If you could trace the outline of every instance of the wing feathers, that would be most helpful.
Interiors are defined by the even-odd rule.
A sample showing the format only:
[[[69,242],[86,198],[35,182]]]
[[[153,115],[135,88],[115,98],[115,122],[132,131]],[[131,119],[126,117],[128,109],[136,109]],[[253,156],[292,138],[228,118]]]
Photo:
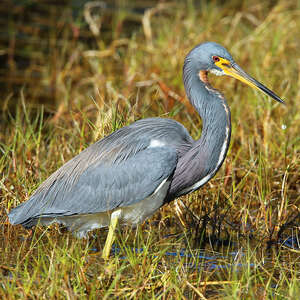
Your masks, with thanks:
[[[125,161],[111,165],[100,163],[94,165],[86,169],[79,177],[76,183],[71,188],[68,181],[62,178],[58,179],[47,189],[39,193],[35,193],[22,207],[12,211],[9,216],[11,223],[17,224],[21,223],[29,227],[35,224],[38,218],[42,217],[93,213],[113,210],[118,207],[122,207],[131,205],[141,201],[153,193],[163,180],[171,176],[175,169],[177,161],[177,155],[175,150],[164,147],[159,148],[149,148],[139,152]]]
[[[190,146],[193,141],[184,127],[177,122],[169,119],[152,118],[140,120],[128,126],[122,128],[92,145],[66,163],[39,186],[30,199],[10,212],[9,217],[12,224],[34,225],[34,219],[41,216],[54,215],[70,215],[80,213],[89,213],[108,210],[140,201],[152,193],[162,181],[172,175],[177,163],[177,156],[181,156],[181,151]],[[148,148],[153,139],[158,140],[163,145],[169,146]]]

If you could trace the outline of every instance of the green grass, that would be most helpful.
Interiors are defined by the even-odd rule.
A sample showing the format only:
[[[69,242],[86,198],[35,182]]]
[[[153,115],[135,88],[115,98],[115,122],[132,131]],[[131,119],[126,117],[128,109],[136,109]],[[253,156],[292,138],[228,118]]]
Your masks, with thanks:
[[[300,250],[285,247],[282,243],[288,237],[299,238],[300,204],[299,162],[300,96],[300,63],[299,59],[300,7],[295,1],[264,2],[256,1],[242,3],[231,0],[225,6],[212,1],[197,7],[192,1],[157,7],[158,11],[150,19],[151,29],[142,25],[142,17],[121,11],[111,17],[111,32],[104,31],[105,37],[92,35],[80,12],[76,18],[69,13],[58,20],[59,25],[45,38],[48,51],[26,48],[14,49],[19,56],[30,56],[30,64],[26,70],[26,84],[15,93],[11,92],[2,97],[0,143],[0,297],[4,299],[24,298],[171,299],[298,299],[300,292]],[[54,171],[93,142],[121,127],[141,118],[156,116],[169,117],[182,122],[196,139],[201,135],[201,121],[198,115],[186,105],[167,95],[161,87],[163,83],[179,96],[184,96],[181,72],[185,55],[195,44],[208,40],[223,44],[243,68],[286,100],[285,107],[233,79],[210,77],[211,83],[225,94],[232,112],[232,140],[229,153],[223,166],[214,179],[197,192],[181,198],[177,205],[182,208],[181,200],[188,208],[176,213],[176,203],[165,206],[150,219],[135,230],[128,227],[119,228],[115,245],[122,250],[105,263],[100,257],[107,233],[106,229],[93,231],[89,240],[79,240],[55,225],[48,228],[38,227],[31,235],[20,226],[12,226],[8,223],[7,212],[28,198],[38,186]],[[93,42],[75,38],[70,24],[78,27],[80,34],[87,34]],[[126,26],[135,19],[135,30],[129,34]],[[10,30],[19,31],[17,24],[11,23]],[[38,71],[41,77],[35,81],[33,74]],[[39,38],[39,31],[33,31],[33,38]],[[18,70],[10,69],[8,74],[18,74]],[[177,252],[178,256],[171,256],[168,252]],[[46,105],[39,105],[48,96]],[[185,248],[185,256],[178,255]]]

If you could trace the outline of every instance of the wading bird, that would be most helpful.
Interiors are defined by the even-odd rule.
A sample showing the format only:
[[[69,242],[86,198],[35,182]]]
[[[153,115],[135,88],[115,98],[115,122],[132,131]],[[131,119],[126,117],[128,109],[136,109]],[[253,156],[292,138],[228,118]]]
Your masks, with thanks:
[[[27,229],[39,223],[46,225],[56,222],[63,224],[79,237],[85,237],[88,231],[109,225],[109,230],[102,256],[108,258],[114,238],[114,231],[118,221],[122,224],[139,224],[149,217],[163,205],[180,196],[196,191],[213,177],[221,166],[227,153],[231,134],[231,121],[229,108],[223,95],[209,84],[208,72],[218,75],[228,75],[262,91],[279,102],[284,103],[276,94],[247,74],[238,66],[225,48],[213,42],[206,42],[197,46],[189,52],[184,61],[183,74],[184,86],[189,100],[201,117],[203,122],[201,138],[197,140],[193,139],[183,125],[173,120],[165,118],[153,118],[143,119],[120,129],[93,144],[65,164],[42,183],[29,200],[21,204],[9,213],[9,219],[12,224],[22,224]]]

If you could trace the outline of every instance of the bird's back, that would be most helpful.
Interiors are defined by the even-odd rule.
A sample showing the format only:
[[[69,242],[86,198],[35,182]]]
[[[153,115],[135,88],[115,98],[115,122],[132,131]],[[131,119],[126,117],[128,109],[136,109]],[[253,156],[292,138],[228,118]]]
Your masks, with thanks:
[[[66,163],[41,184],[29,200],[23,203],[11,211],[9,215],[10,222],[14,224],[21,224],[27,227],[35,225],[38,219],[42,217],[51,219],[66,216],[92,214],[110,211],[118,207],[126,207],[137,203],[150,196],[158,188],[161,183],[172,175],[176,167],[179,153],[182,149],[190,147],[193,141],[185,128],[179,123],[170,119],[151,118],[140,120],[128,126],[121,128],[90,146]]]

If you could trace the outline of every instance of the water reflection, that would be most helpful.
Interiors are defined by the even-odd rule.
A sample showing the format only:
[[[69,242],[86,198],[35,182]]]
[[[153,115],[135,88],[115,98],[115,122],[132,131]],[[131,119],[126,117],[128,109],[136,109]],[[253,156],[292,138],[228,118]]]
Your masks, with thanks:
[[[152,258],[157,258],[162,256],[171,264],[179,264],[183,267],[189,269],[197,269],[199,270],[204,269],[209,271],[221,269],[226,269],[230,268],[235,267],[241,268],[247,266],[253,267],[256,265],[253,263],[240,263],[242,257],[245,257],[245,253],[239,250],[230,252],[226,255],[215,252],[214,253],[205,251],[197,250],[192,252],[185,249],[181,249],[178,251],[167,251],[162,254],[164,255],[151,255]],[[128,259],[128,254],[142,254],[149,251],[142,248],[121,248],[114,245],[112,248],[111,255],[117,257],[121,260],[125,260]],[[97,248],[90,248],[90,254],[99,254],[99,249]]]

